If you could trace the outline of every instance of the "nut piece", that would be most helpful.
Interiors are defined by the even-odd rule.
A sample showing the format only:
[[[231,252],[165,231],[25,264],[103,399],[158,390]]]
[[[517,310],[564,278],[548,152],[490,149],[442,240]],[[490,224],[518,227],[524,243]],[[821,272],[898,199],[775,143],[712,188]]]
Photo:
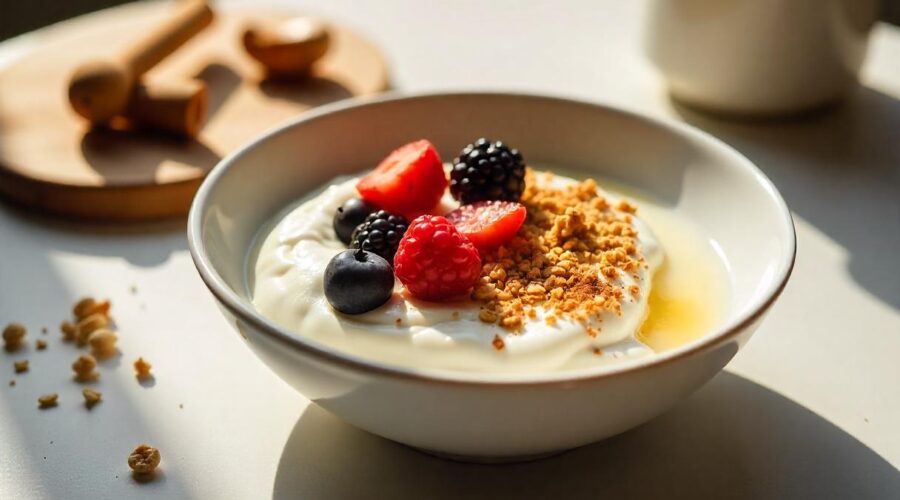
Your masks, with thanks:
[[[82,355],[73,363],[72,368],[75,371],[77,380],[84,381],[93,380],[99,377],[99,373],[94,371],[97,365],[96,359],[89,354]]]
[[[146,361],[140,356],[134,363],[134,368],[138,379],[146,379],[152,376],[151,371],[152,365]]]
[[[82,392],[85,402],[86,408],[91,409],[95,405],[101,401],[102,397],[102,393],[89,388],[85,388]]]
[[[63,335],[64,340],[68,341],[72,341],[76,340],[78,331],[75,325],[67,321],[63,321],[60,326],[60,329]]]
[[[46,349],[48,344],[45,340],[41,339],[37,339],[35,343],[35,346],[37,350],[42,350]]]
[[[107,316],[111,305],[110,301],[106,300],[102,301],[97,301],[91,297],[87,297],[80,300],[73,308],[73,314],[79,321],[93,314],[100,314]]]
[[[39,408],[44,409],[53,407],[57,406],[58,400],[58,394],[53,393],[49,394],[43,395],[38,398]]]
[[[127,460],[129,467],[133,470],[135,474],[149,474],[154,472],[159,465],[161,459],[159,451],[155,448],[146,444],[139,444],[129,456]]]
[[[29,370],[29,362],[26,358],[22,360],[19,360],[14,362],[15,373],[21,373],[25,372]]]
[[[22,324],[16,323],[9,323],[4,329],[2,334],[4,342],[4,346],[7,351],[14,351],[19,349],[27,332],[26,328]]]
[[[116,349],[117,336],[111,331],[102,327],[90,334],[88,341],[93,352],[99,357],[106,357],[115,353]]]
[[[96,331],[109,325],[109,318],[103,314],[95,313],[85,318],[81,319],[76,326],[77,334],[77,343],[80,347],[86,345],[91,334]]]

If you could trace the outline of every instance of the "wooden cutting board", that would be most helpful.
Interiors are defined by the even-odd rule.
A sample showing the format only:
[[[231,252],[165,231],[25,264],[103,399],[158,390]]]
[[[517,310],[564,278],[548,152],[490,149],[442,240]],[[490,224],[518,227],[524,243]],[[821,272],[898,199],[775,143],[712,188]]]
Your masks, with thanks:
[[[214,23],[145,76],[150,82],[195,78],[205,80],[209,91],[209,109],[205,126],[195,141],[131,131],[93,130],[70,109],[65,90],[72,70],[85,59],[100,57],[132,39],[167,13],[171,3],[154,2],[132,4],[78,18],[36,33],[37,47],[0,72],[0,195],[20,205],[69,218],[126,222],[184,216],[203,177],[222,157],[265,130],[315,106],[349,97],[378,93],[388,86],[387,70],[380,52],[367,40],[345,27],[331,24],[332,44],[326,56],[317,63],[310,79],[296,83],[265,81],[263,71],[244,51],[239,37],[249,21],[288,18],[291,13],[217,10]]]

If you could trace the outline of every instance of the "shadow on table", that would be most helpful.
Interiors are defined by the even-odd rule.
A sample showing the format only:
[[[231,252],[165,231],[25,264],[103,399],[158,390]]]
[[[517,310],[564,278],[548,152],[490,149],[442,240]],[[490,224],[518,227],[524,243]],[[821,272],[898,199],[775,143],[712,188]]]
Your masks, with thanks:
[[[186,218],[154,222],[122,224],[108,224],[74,221],[43,215],[1,200],[0,207],[6,209],[0,216],[0,223],[10,224],[9,234],[17,234],[19,238],[41,237],[42,246],[57,252],[96,256],[121,258],[136,266],[143,267],[154,267],[166,262],[174,252],[187,251]],[[38,256],[32,255],[29,260],[38,260]],[[31,261],[30,266],[39,265]]]
[[[788,120],[740,120],[701,113],[674,102],[675,109],[684,120],[721,138],[746,155],[769,176],[781,192],[792,210],[847,250],[848,269],[854,280],[880,300],[896,309],[900,309],[900,267],[896,263],[897,250],[900,246],[900,100],[872,89],[863,87],[855,95],[839,105]]]
[[[367,498],[592,498],[830,498],[883,499],[900,492],[900,472],[853,437],[797,403],[737,375],[725,372],[666,415],[623,435],[552,458],[528,463],[492,466],[457,463],[438,459],[367,433],[344,423],[316,405],[310,405],[297,423],[286,445],[277,470],[273,493],[275,499],[299,498],[336,499]]]

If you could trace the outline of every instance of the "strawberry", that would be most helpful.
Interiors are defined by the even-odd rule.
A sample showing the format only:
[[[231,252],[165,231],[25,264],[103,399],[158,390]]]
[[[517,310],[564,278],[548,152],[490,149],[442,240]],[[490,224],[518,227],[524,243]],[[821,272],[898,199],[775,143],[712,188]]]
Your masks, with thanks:
[[[496,201],[481,201],[468,205],[464,205],[446,215],[447,219],[481,251],[485,251],[494,248],[511,239],[522,225],[526,217],[526,208],[517,202]]]
[[[427,140],[420,140],[405,145],[395,150],[372,171],[361,179],[356,186],[362,198],[389,212],[402,214],[410,219],[434,209],[440,201],[447,186],[447,180],[440,157],[432,144]]]

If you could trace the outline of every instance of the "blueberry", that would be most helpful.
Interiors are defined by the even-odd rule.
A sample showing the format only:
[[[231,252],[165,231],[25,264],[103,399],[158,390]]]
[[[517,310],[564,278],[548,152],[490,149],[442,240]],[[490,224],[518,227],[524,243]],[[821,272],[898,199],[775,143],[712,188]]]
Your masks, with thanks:
[[[326,267],[324,277],[324,290],[326,298],[335,309],[345,314],[360,314],[379,307],[390,299],[394,285],[394,274],[391,264],[382,257],[374,253],[360,249],[351,249],[342,252],[333,257]]]
[[[352,235],[357,226],[363,222],[369,214],[375,212],[378,208],[374,205],[366,201],[359,198],[353,198],[346,201],[335,213],[333,221],[334,230],[338,238],[345,244],[350,244]]]

